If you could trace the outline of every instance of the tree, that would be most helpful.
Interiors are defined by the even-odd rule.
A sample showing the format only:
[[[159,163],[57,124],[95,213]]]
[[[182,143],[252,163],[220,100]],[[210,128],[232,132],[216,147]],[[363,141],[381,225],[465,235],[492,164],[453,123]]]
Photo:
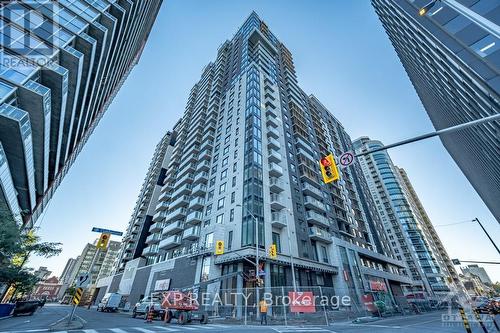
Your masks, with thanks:
[[[57,255],[61,252],[60,243],[40,242],[40,237],[35,234],[34,230],[21,230],[15,219],[9,211],[2,209],[0,212],[0,223],[2,230],[0,234],[0,267],[3,267],[0,271],[0,284],[4,284],[10,287],[14,288],[14,293],[25,293],[30,291],[39,280],[33,273],[32,270],[24,267],[25,264],[31,254],[35,254],[47,258]],[[8,287],[0,299],[2,299],[9,288]]]

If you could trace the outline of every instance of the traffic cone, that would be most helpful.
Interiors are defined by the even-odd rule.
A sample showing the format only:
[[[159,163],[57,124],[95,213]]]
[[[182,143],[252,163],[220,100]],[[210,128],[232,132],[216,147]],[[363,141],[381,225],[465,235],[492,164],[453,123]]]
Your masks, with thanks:
[[[145,322],[148,323],[152,323],[153,321],[153,312],[154,314],[153,309],[154,311],[153,305],[149,310],[147,316],[147,318]]]

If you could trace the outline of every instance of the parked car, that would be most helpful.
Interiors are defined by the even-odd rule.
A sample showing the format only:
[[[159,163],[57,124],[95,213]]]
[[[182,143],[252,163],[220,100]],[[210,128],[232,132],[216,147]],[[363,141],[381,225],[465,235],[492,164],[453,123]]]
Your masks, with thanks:
[[[116,293],[107,293],[102,299],[99,303],[97,307],[97,311],[108,312],[113,312],[117,311],[121,301],[122,297],[120,294]]]
[[[142,315],[145,320],[151,307],[153,307],[153,317],[162,319],[164,317],[165,311],[161,306],[162,299],[159,297],[152,296],[147,296],[135,305],[132,311],[132,317],[135,318]]]

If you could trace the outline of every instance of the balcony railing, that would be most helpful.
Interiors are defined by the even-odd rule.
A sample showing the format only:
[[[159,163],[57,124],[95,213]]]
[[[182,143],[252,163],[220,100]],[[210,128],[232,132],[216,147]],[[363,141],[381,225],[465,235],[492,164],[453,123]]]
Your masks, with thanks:
[[[187,215],[185,223],[188,224],[193,225],[201,223],[203,217],[203,213],[199,211],[196,211],[192,212]]]
[[[180,235],[173,235],[162,240],[159,244],[159,248],[164,249],[169,249],[180,245],[182,241],[182,239]]]
[[[283,214],[277,212],[273,212],[271,215],[271,223],[273,227],[280,228],[280,229],[287,226],[286,216]]]
[[[328,243],[332,243],[332,238],[328,231],[321,229],[317,227],[310,227],[309,230],[309,236],[311,239],[319,241]]]
[[[273,178],[273,177],[269,179],[270,188],[271,192],[275,193],[279,193],[283,191],[284,191],[284,182],[281,180],[277,178]]]
[[[282,201],[282,196],[274,193],[270,195],[271,208],[275,210],[280,210],[286,207]]]
[[[195,240],[199,238],[201,229],[199,226],[194,226],[187,229],[183,232],[183,239],[191,240]]]
[[[176,233],[182,230],[183,230],[184,226],[182,221],[177,221],[166,225],[163,229],[163,235],[168,235],[174,233]]]
[[[283,168],[280,166],[274,163],[269,163],[269,175],[273,177],[281,177],[283,174]]]
[[[307,221],[310,223],[315,224],[319,226],[325,227],[329,227],[330,225],[329,220],[325,217],[324,216],[319,214],[312,211],[307,211],[306,213]]]
[[[323,212],[325,211],[325,207],[323,203],[312,197],[306,195],[305,197],[304,195],[304,201],[305,205],[307,208],[311,208],[317,210],[319,210]]]

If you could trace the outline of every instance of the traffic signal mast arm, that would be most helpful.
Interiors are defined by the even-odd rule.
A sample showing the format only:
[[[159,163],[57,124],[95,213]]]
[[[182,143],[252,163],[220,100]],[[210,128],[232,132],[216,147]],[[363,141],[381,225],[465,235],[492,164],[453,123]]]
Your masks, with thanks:
[[[377,152],[400,146],[411,143],[419,141],[444,134],[451,133],[459,130],[478,125],[483,123],[490,122],[497,120],[500,120],[500,113],[465,123],[453,126],[433,132],[425,134],[412,138],[401,141],[381,147],[375,149],[360,153],[354,156],[357,157],[368,155]]]

